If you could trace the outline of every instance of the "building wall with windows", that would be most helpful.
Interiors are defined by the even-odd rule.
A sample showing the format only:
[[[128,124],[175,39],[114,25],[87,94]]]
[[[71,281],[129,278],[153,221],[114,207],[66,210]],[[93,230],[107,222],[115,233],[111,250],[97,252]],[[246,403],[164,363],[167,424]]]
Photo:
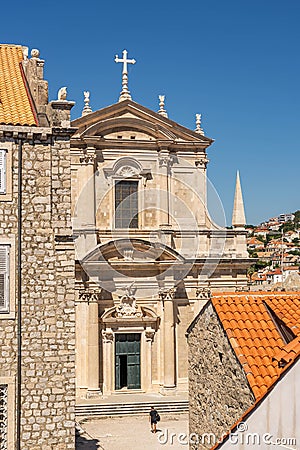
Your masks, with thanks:
[[[73,131],[68,120],[73,103],[56,101],[51,103],[40,97],[41,87],[45,88],[43,77],[43,62],[35,49],[29,59],[26,47],[10,45],[0,45],[0,218],[0,435],[1,449],[14,449],[18,438],[22,449],[38,450],[42,449],[74,449],[75,363],[74,254],[71,225],[70,138]],[[29,85],[35,84],[36,89],[30,92],[24,82],[26,76]],[[19,205],[21,205],[21,228],[19,228]],[[23,184],[19,187],[20,175]],[[17,369],[20,361],[21,373]],[[16,433],[20,424],[20,434]]]

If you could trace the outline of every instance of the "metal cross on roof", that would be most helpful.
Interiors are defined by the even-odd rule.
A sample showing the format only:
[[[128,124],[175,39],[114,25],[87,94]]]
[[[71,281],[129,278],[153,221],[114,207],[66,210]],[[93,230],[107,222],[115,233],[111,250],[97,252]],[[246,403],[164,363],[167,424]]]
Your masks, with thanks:
[[[127,64],[135,64],[137,60],[133,59],[127,59],[127,54],[128,54],[127,50],[123,50],[123,58],[119,58],[117,54],[115,57],[115,62],[118,63],[123,63],[122,80],[122,90],[120,94],[119,101],[128,100],[126,99],[131,99],[130,91],[128,89],[128,77]]]

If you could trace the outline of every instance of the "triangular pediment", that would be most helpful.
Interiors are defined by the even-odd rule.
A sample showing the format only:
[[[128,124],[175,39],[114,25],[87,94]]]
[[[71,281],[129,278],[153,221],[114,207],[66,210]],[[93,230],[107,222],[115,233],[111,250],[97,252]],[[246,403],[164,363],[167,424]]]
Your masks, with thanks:
[[[130,100],[125,100],[86,115],[72,122],[72,126],[79,129],[73,138],[99,138],[103,140],[116,140],[120,139],[127,140],[150,141],[167,141],[187,143],[204,148],[208,147],[213,141],[213,140],[183,126],[137,103]]]

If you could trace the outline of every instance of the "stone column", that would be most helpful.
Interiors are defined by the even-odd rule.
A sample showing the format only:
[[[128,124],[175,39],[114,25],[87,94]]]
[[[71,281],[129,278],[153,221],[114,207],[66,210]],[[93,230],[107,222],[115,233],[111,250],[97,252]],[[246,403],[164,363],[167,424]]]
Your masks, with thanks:
[[[95,180],[95,164],[96,158],[95,149],[89,146],[82,154],[80,158],[80,165],[78,169],[78,180],[79,196],[77,202],[75,213],[74,228],[81,230],[80,239],[76,241],[77,258],[81,259],[96,246],[97,241],[95,227],[96,229]]]
[[[88,382],[87,377],[88,357],[87,359],[88,354],[86,350],[87,344],[88,322],[88,306],[87,302],[80,301],[76,306],[76,384],[77,396],[80,397],[85,396],[87,392]]]
[[[197,224],[203,226],[208,225],[207,220],[206,214],[207,198],[206,174],[206,168],[209,161],[204,154],[203,156],[198,158],[195,162],[195,165],[197,169],[197,177],[198,181],[197,184],[196,189],[199,199],[199,204],[197,205],[196,214]]]
[[[84,175],[83,178],[84,185],[82,187],[81,197],[82,197],[81,205],[82,211],[81,210],[82,225],[91,228],[95,228],[95,194],[94,173],[95,161],[96,157],[94,148],[87,148],[79,160],[81,161]]]
[[[81,299],[87,302],[88,315],[87,338],[87,388],[88,386],[87,396],[88,398],[98,396],[101,394],[100,388],[99,377],[99,325],[98,308],[99,292],[83,292],[81,295]]]
[[[160,176],[159,183],[160,188],[159,197],[159,210],[160,208],[159,219],[160,223],[159,224],[161,228],[168,227],[170,224],[170,216],[169,193],[169,169],[170,159],[169,152],[165,151],[160,151],[158,159],[159,165],[159,172]]]
[[[175,365],[175,334],[174,311],[174,303],[173,303],[175,292],[175,288],[169,289],[163,289],[158,293],[164,305],[164,384],[162,392],[164,394],[173,394],[176,385],[175,372],[176,374]]]
[[[99,379],[99,340],[98,307],[98,303],[89,303],[89,318],[88,341],[88,395],[89,397],[100,394]]]
[[[152,385],[152,344],[155,332],[151,329],[150,328],[146,328],[145,332],[146,348],[145,350],[146,356],[145,360],[146,366],[147,379],[144,387],[146,391],[153,390],[151,389]]]
[[[111,329],[102,330],[103,342],[103,368],[104,372],[103,377],[103,394],[110,394],[113,389],[112,381],[113,377],[113,367],[114,335],[113,331]]]
[[[211,298],[211,291],[209,287],[205,286],[198,286],[196,290],[196,302],[194,306],[194,318],[195,318],[205,305]]]

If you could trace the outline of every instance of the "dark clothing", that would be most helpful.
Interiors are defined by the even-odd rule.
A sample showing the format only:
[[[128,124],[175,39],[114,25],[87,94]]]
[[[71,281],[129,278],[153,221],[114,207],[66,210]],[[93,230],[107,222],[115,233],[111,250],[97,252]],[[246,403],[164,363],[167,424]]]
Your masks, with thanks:
[[[150,411],[151,423],[152,424],[157,424],[157,416],[158,414],[156,410],[154,409]]]

